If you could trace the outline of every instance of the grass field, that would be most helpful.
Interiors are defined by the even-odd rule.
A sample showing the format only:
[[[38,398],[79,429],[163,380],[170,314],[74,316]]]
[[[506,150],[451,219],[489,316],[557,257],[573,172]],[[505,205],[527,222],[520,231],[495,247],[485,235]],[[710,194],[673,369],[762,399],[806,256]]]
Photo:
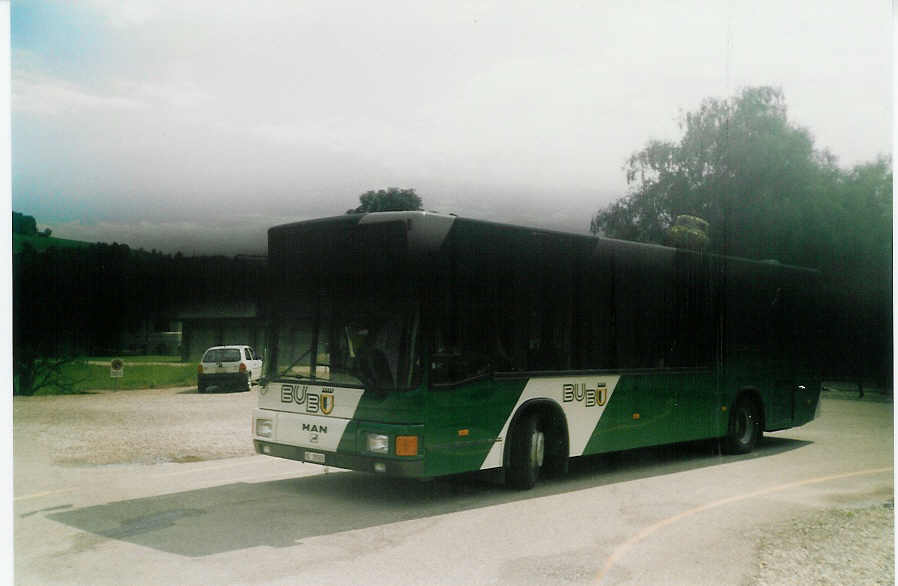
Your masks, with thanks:
[[[110,358],[102,357],[94,357],[83,359],[65,366],[63,372],[65,378],[73,383],[71,392],[88,392],[96,390],[107,390],[117,388],[121,390],[189,386],[196,385],[197,365],[190,363],[179,363],[176,357],[158,356],[125,357],[124,376],[116,380],[110,377]],[[38,390],[37,395],[52,395],[68,392],[64,389],[52,385]],[[172,364],[139,364],[142,362],[169,362]],[[101,365],[95,362],[105,362]]]
[[[113,358],[120,358],[127,365],[133,364],[150,363],[164,363],[181,364],[180,356],[160,355],[136,355],[134,356],[108,356],[92,357],[85,359],[91,363],[98,362],[110,363]]]

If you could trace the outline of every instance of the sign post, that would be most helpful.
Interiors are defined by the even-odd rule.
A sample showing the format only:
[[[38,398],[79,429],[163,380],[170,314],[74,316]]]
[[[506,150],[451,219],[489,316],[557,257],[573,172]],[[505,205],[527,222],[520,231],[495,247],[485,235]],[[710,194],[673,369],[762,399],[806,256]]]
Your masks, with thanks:
[[[111,361],[110,368],[110,377],[114,379],[115,383],[114,390],[118,390],[118,380],[124,376],[124,365],[121,359],[116,358]]]

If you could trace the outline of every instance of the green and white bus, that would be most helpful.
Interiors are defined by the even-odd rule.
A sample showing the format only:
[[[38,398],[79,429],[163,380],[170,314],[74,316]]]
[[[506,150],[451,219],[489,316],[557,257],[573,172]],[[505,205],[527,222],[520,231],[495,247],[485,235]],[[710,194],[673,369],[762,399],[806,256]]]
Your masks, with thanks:
[[[727,452],[748,453],[763,433],[801,425],[815,418],[821,388],[817,360],[821,315],[814,305],[818,274],[814,270],[664,247],[487,222],[427,212],[390,212],[349,215],[277,226],[269,230],[268,332],[266,368],[252,422],[257,453],[343,468],[399,476],[427,478],[502,467],[509,486],[531,488],[539,476],[564,472],[571,457],[708,438],[722,438]]]

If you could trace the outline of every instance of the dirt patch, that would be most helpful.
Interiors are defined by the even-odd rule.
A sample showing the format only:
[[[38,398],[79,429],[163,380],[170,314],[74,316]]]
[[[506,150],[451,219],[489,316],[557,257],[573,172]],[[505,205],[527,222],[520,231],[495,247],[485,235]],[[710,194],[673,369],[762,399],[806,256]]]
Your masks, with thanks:
[[[769,585],[813,584],[818,585],[865,584],[894,584],[894,501],[890,499],[886,502],[857,509],[845,508],[824,510],[794,519],[773,529],[762,538],[759,545],[759,568],[752,584]]]

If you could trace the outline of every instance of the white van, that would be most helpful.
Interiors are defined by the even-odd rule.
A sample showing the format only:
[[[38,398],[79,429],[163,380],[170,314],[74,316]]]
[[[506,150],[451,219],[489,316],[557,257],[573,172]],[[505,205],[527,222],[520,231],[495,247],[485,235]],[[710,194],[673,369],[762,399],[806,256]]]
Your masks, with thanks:
[[[234,390],[247,391],[251,389],[253,384],[258,382],[262,374],[262,359],[250,346],[240,345],[227,345],[209,348],[204,354],[198,367],[197,387],[199,393],[203,393],[213,388],[220,390]]]

